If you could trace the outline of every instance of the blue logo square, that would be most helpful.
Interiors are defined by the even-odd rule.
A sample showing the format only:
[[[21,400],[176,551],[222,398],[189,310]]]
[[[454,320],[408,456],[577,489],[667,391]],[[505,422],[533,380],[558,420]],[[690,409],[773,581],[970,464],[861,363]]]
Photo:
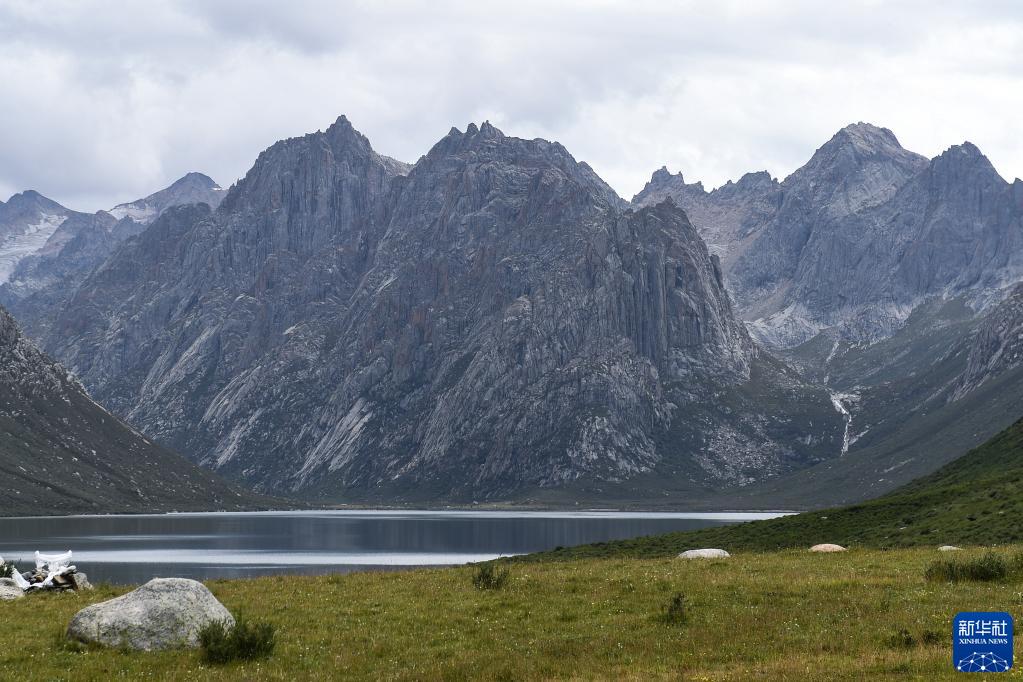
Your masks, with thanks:
[[[952,621],[952,661],[956,670],[963,672],[1005,672],[1011,669],[1013,664],[1013,618],[1008,612],[959,612]]]

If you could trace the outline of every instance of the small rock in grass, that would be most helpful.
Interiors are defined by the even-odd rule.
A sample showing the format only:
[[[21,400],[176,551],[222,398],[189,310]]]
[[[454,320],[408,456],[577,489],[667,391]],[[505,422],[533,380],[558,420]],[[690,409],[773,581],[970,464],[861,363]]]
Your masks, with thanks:
[[[960,547],[949,545],[943,545],[938,548],[938,550],[943,552],[956,551],[960,551],[961,549]]]
[[[139,588],[120,597],[86,607],[74,616],[67,630],[67,637],[83,642],[145,651],[198,646],[200,630],[214,622],[224,622],[228,628],[234,628],[234,620],[230,613],[205,586],[194,580],[172,578],[152,580]]]
[[[0,578],[0,601],[13,600],[24,597],[24,591],[19,587],[12,578]]]
[[[730,556],[728,552],[722,549],[710,548],[706,548],[702,549],[698,549],[688,550],[678,555],[678,558],[685,559],[701,559],[726,558]]]
[[[812,546],[809,551],[822,553],[841,552],[848,551],[845,547],[835,544],[827,543]]]
[[[69,577],[72,587],[75,591],[92,590],[93,588],[92,584],[88,581],[87,575],[83,572],[75,572],[77,573],[70,574]]]

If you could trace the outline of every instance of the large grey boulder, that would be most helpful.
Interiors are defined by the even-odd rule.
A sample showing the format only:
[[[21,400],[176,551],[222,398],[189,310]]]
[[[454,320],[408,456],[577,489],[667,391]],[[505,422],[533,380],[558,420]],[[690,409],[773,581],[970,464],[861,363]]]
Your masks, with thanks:
[[[204,585],[194,580],[171,578],[153,580],[123,596],[87,607],[76,614],[68,627],[67,637],[83,642],[148,651],[173,648],[198,646],[200,630],[208,624],[219,621],[234,626],[234,620],[229,612]]]
[[[15,600],[23,597],[24,593],[22,589],[18,587],[14,580],[10,578],[0,578],[0,601]]]

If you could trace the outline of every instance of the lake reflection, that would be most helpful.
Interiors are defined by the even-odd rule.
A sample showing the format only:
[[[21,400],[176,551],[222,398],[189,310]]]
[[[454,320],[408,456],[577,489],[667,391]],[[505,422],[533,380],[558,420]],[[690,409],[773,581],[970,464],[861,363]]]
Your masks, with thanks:
[[[156,515],[0,518],[0,557],[18,560],[23,571],[28,568],[35,550],[46,552],[73,550],[75,564],[94,581],[135,584],[156,576],[176,576],[202,579],[282,573],[328,573],[429,565],[451,565],[566,546],[775,517],[777,513],[487,512],[461,511],[343,511],[326,511],[176,514]]]

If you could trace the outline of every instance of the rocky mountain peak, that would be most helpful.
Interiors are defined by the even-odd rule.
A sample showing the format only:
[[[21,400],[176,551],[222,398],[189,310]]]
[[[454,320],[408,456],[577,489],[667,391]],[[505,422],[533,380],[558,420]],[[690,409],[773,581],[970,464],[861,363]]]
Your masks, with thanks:
[[[167,190],[180,190],[188,188],[207,189],[220,189],[220,186],[210,177],[200,172],[190,171],[169,186]]]
[[[479,134],[485,137],[504,137],[504,133],[490,123],[488,119],[480,126]]]
[[[470,123],[464,134],[454,128],[432,148],[410,171],[409,178],[434,178],[437,173],[448,173],[454,164],[459,169],[485,166],[495,168],[504,167],[508,172],[491,174],[490,178],[497,184],[506,180],[514,167],[515,173],[538,172],[547,169],[558,172],[575,183],[593,190],[609,205],[623,207],[626,203],[587,164],[576,160],[563,145],[540,138],[528,139],[508,136],[487,121],[480,126]],[[497,192],[500,187],[496,184],[490,189]]]
[[[794,186],[808,184],[814,187],[823,187],[827,191],[842,191],[846,188],[858,186],[876,197],[887,196],[910,177],[924,168],[928,161],[925,157],[903,148],[892,131],[862,122],[844,127],[815,152],[809,161],[785,180],[785,185]]]
[[[683,195],[694,199],[706,194],[702,182],[687,184],[681,171],[672,175],[665,165],[660,168],[654,172],[642,190],[633,197],[632,203],[640,206],[657,204],[670,197],[678,205],[685,206],[687,202]]]
[[[60,213],[68,211],[65,207],[34,190],[27,190],[12,195],[3,207],[8,214],[21,213],[32,211],[35,212]]]
[[[322,138],[328,141],[334,148],[351,147],[367,152],[372,150],[369,140],[350,123],[346,116],[342,115],[322,133],[313,133],[302,138]]]
[[[488,122],[449,132],[401,179],[343,119],[326,132],[283,141],[264,152],[214,215],[170,211],[137,238],[127,241],[76,288],[47,343],[111,409],[197,460],[266,489],[292,489],[322,497],[432,494],[476,500],[575,480],[618,481],[663,465],[696,478],[738,480],[785,468],[812,454],[809,440],[794,441],[789,417],[751,423],[730,407],[693,417],[691,410],[718,404],[718,392],[751,380],[759,356],[725,292],[720,265],[680,209],[670,203],[632,212],[592,170],[555,142],[506,136]],[[823,392],[810,392],[805,399],[825,425],[840,422]],[[730,423],[712,432],[706,423]]]
[[[670,181],[674,177],[667,168],[666,166],[663,166],[653,173],[649,183],[661,183]],[[677,175],[679,180],[684,182],[681,171]]]
[[[931,161],[930,172],[933,177],[944,184],[951,186],[959,184],[975,185],[979,183],[1001,185],[1008,185],[988,159],[977,146],[967,141],[957,145],[953,145]]]
[[[712,190],[711,195],[715,195],[720,199],[726,197],[732,198],[756,196],[776,191],[779,184],[767,171],[745,173],[735,182],[730,180],[723,185]],[[700,182],[693,186],[698,186],[702,189]]]
[[[119,220],[127,220],[140,225],[147,225],[151,223],[169,208],[192,203],[205,203],[216,209],[224,196],[224,191],[209,176],[196,172],[189,172],[165,188],[143,198],[117,205],[106,212]],[[129,232],[136,232],[137,228]]]
[[[846,126],[838,131],[829,143],[851,146],[864,153],[879,153],[905,151],[896,136],[890,129],[863,122],[857,122]]]
[[[744,189],[750,189],[776,185],[777,181],[772,177],[768,171],[763,170],[755,172],[749,172],[745,174],[735,183],[737,187]]]
[[[365,178],[365,168],[374,167],[373,181],[381,185],[395,175],[407,172],[406,165],[376,153],[367,138],[352,126],[343,114],[327,130],[278,141],[259,154],[254,164],[242,179],[229,189],[220,207],[222,211],[229,213],[241,210],[259,214],[264,221],[276,215],[278,219],[290,212],[311,210],[323,216],[332,210],[332,197],[349,194],[348,182],[361,183]],[[349,210],[356,213],[354,205]]]

